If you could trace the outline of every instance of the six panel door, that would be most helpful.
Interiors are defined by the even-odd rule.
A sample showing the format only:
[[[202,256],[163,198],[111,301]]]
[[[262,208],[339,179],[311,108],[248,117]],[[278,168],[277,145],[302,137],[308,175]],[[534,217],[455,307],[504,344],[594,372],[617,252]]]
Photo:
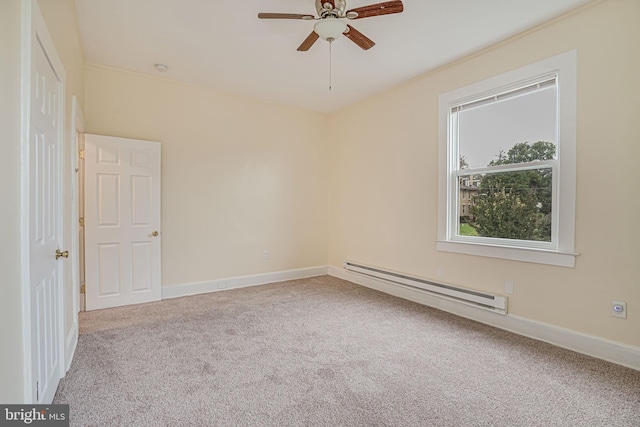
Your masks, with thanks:
[[[30,134],[29,156],[30,160],[29,203],[30,292],[31,304],[31,357],[33,381],[33,400],[38,403],[48,403],[52,401],[62,374],[63,342],[61,317],[63,304],[61,296],[63,258],[56,259],[56,250],[60,250],[61,238],[61,155],[63,112],[60,101],[64,99],[63,83],[50,62],[42,44],[35,42],[32,48],[33,62],[31,88]]]
[[[86,310],[93,310],[160,300],[161,296],[160,265],[160,143],[87,134],[85,138],[85,252]]]

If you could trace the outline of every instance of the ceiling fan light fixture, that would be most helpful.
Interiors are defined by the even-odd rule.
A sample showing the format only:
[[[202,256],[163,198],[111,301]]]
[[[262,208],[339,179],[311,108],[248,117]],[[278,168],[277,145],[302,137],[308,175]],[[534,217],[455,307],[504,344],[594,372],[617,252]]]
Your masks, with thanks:
[[[317,22],[314,26],[314,31],[323,39],[329,41],[335,40],[347,30],[347,24],[343,21],[341,19],[328,17]]]

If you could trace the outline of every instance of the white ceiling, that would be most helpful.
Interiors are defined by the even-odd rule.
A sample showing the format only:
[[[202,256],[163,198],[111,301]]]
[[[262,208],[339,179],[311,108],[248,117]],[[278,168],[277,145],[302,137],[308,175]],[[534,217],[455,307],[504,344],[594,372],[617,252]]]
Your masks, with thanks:
[[[307,52],[297,52],[297,48],[312,30],[314,21],[290,20],[258,20],[257,13],[264,12],[315,14],[314,0],[75,0],[81,36],[87,61],[95,63],[215,88],[256,99],[323,112],[334,111],[502,40],[591,1],[583,0],[404,0],[404,13],[354,20],[349,23],[377,43],[371,50],[364,51],[343,36],[333,43],[333,90],[329,93],[329,44],[321,39]],[[347,0],[347,9],[377,3],[381,0]],[[159,73],[152,68],[158,62],[169,66],[168,73]]]

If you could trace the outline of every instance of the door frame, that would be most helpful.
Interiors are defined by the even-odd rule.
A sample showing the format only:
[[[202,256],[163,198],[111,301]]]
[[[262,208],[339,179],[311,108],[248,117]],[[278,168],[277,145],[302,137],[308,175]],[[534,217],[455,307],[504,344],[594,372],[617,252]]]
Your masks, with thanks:
[[[66,74],[38,6],[36,0],[21,0],[21,99],[20,103],[21,119],[21,207],[21,254],[22,296],[22,329],[24,360],[23,371],[24,403],[37,402],[34,383],[32,336],[33,331],[30,270],[31,266],[30,251],[30,191],[32,172],[30,165],[31,119],[31,90],[34,46],[41,44],[61,82],[61,95],[58,100],[58,145],[56,156],[58,175],[56,179],[55,190],[58,195],[56,210],[58,237],[61,247],[64,247],[64,243],[63,182],[64,172],[63,163],[65,122]],[[64,323],[63,268],[61,264],[57,271],[59,283],[55,300],[60,309],[54,327],[58,329],[58,352],[60,360],[60,378],[65,376]]]
[[[78,174],[80,169],[80,151],[82,147],[78,147],[78,134],[85,134],[85,122],[84,117],[76,96],[72,97],[72,104],[70,124],[70,139],[71,191],[71,228],[70,233],[71,237],[70,248],[72,301],[72,323],[71,328],[65,342],[65,370],[69,369],[77,345],[79,332],[78,314],[81,308],[80,299],[80,259],[79,224],[79,206],[83,199],[80,193],[79,178]]]

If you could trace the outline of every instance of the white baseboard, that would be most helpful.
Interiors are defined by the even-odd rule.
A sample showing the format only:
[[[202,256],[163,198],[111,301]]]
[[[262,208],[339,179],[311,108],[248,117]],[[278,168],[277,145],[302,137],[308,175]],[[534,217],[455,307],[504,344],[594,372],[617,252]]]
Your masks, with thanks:
[[[64,375],[69,370],[77,347],[79,330],[78,329],[78,322],[75,322],[73,326],[67,335],[65,345],[65,357],[64,364],[65,364]]]
[[[220,279],[209,281],[174,285],[162,287],[162,299],[168,299],[199,294],[246,287],[311,277],[327,275],[328,266],[321,266],[292,270],[282,271],[248,276]]]
[[[631,346],[575,331],[509,314],[505,315],[494,313],[450,300],[435,296],[425,291],[397,284],[390,283],[353,273],[337,267],[331,266],[327,268],[329,275],[405,299],[438,309],[492,326],[590,356],[628,367],[640,371],[640,347]]]

